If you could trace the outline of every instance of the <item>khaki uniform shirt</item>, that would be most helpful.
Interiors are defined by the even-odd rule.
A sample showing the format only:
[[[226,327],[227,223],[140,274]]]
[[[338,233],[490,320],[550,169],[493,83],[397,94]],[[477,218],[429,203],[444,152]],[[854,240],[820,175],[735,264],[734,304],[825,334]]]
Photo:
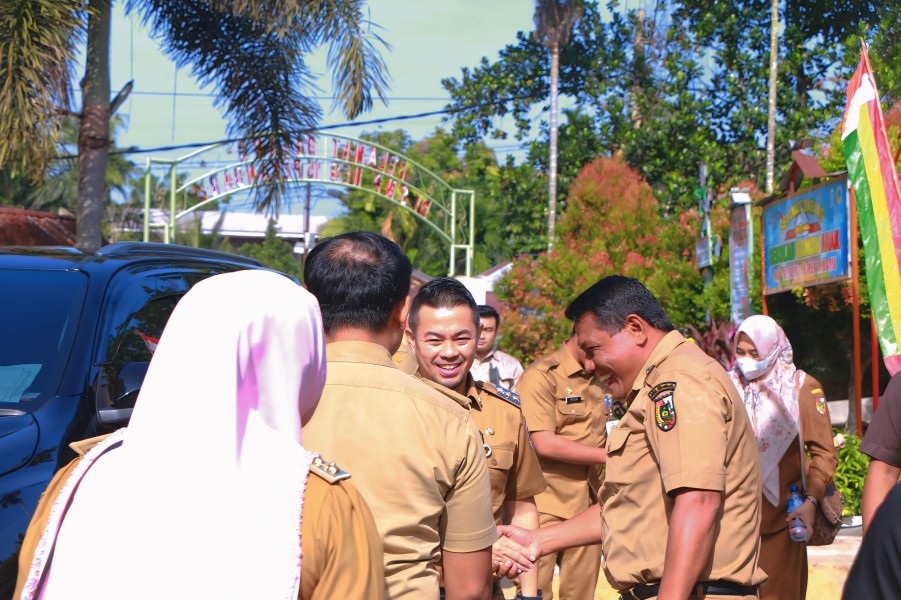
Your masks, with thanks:
[[[385,596],[385,581],[382,543],[370,510],[353,484],[345,480],[331,483],[316,475],[315,469],[311,469],[304,493],[301,527],[301,581],[300,600],[329,600],[334,598],[368,600],[382,600]]]
[[[385,572],[388,598],[438,598],[439,589],[438,565],[442,548],[456,552],[470,552],[490,547],[497,538],[491,505],[488,470],[481,441],[467,409],[397,369],[385,347],[367,342],[337,342],[326,345],[327,377],[321,400],[302,433],[305,447],[314,448],[352,473],[355,485],[371,509],[384,545]]]
[[[759,531],[761,516],[761,475],[755,439],[747,413],[734,385],[720,365],[676,331],[668,333],[652,352],[628,394],[628,412],[608,435],[606,480],[602,493],[602,525],[606,576],[616,589],[626,589],[638,584],[659,582],[662,578],[670,518],[675,501],[670,494],[681,488],[722,491],[723,505],[716,523],[714,546],[700,576],[700,581],[726,580],[745,585],[760,584],[766,576],[758,567]]]
[[[833,442],[831,421],[822,387],[819,381],[806,373],[799,390],[798,405],[801,430],[806,448],[810,455],[810,459],[805,455],[805,464],[806,490],[801,484],[801,456],[797,438],[790,444],[778,465],[781,497],[779,507],[773,506],[765,497],[762,502],[762,512],[761,533],[765,534],[786,530],[789,524],[785,522],[788,489],[792,485],[797,485],[804,493],[822,501],[826,486],[834,480],[838,459]]]
[[[301,579],[300,600],[327,600],[333,598],[353,600],[382,600],[385,596],[382,547],[371,513],[354,486],[345,480],[328,483],[311,467],[304,493],[301,520]],[[43,494],[24,538],[19,559],[19,569],[14,598],[20,598],[38,545],[50,516],[51,508],[85,453],[109,436],[105,435],[69,444],[79,456],[56,473]]]
[[[547,487],[539,465],[537,456],[532,447],[517,395],[488,383],[476,382],[470,375],[467,380],[467,393],[465,398],[444,386],[425,380],[428,384],[452,397],[458,397],[469,403],[473,420],[481,433],[488,465],[492,491],[492,507],[496,523],[502,524],[503,502],[530,498],[544,491]]]
[[[523,373],[523,368],[520,362],[514,357],[495,348],[490,351],[483,360],[476,356],[470,371],[475,380],[495,383],[509,390],[514,391]],[[496,369],[498,380],[493,382],[491,375],[491,369]]]
[[[521,379],[518,388],[524,417],[531,431],[550,431],[581,444],[602,448],[606,440],[605,426],[608,415],[604,392],[597,377],[585,371],[565,346],[531,364]],[[603,465],[581,465],[562,462],[538,456],[548,486],[547,490],[535,498],[539,512],[554,515],[564,519],[574,516],[596,501],[602,480]]]

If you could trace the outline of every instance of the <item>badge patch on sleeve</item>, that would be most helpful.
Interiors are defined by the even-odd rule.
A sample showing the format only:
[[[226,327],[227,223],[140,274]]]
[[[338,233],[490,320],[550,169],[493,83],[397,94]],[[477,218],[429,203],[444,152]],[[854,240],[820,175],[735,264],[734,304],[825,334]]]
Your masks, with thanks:
[[[824,397],[817,398],[815,403],[816,409],[820,414],[825,415],[826,411],[826,401]]]
[[[659,429],[665,432],[669,431],[675,428],[677,420],[674,402],[674,391],[676,386],[676,382],[663,382],[653,387],[649,393],[649,398],[654,402],[655,416],[656,423]]]

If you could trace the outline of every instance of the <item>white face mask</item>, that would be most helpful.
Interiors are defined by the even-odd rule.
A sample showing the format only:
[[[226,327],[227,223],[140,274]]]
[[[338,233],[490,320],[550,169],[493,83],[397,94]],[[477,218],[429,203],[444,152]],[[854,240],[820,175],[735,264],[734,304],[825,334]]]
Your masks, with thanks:
[[[753,380],[761,376],[767,372],[769,368],[769,365],[767,360],[756,361],[748,357],[742,357],[736,359],[736,365],[747,380]]]

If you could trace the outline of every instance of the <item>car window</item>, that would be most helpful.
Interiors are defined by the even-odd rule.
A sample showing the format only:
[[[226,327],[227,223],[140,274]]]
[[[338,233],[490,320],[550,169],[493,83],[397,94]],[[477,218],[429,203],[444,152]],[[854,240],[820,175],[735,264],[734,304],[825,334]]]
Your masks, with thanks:
[[[133,273],[123,274],[114,279],[107,294],[107,302],[103,312],[99,352],[96,362],[99,368],[94,386],[98,408],[131,408],[148,364],[152,357],[166,324],[178,301],[186,291],[187,287],[179,272],[165,271],[158,273],[137,275]]]
[[[84,274],[78,272],[24,269],[0,270],[0,289],[2,293],[2,309],[0,313],[0,407],[30,412],[57,393],[61,376],[69,355],[84,300],[88,282]]]

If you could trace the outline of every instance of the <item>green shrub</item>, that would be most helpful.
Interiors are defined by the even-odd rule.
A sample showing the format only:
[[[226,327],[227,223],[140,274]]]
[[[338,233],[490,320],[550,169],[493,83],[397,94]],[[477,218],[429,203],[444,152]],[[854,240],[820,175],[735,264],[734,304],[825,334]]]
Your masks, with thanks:
[[[861,438],[846,431],[835,430],[835,433],[840,433],[844,439],[844,444],[837,448],[838,456],[838,464],[835,479],[836,486],[840,491],[845,501],[843,516],[860,515],[861,511],[860,503],[865,479],[869,463],[869,457],[862,453],[859,449]]]

